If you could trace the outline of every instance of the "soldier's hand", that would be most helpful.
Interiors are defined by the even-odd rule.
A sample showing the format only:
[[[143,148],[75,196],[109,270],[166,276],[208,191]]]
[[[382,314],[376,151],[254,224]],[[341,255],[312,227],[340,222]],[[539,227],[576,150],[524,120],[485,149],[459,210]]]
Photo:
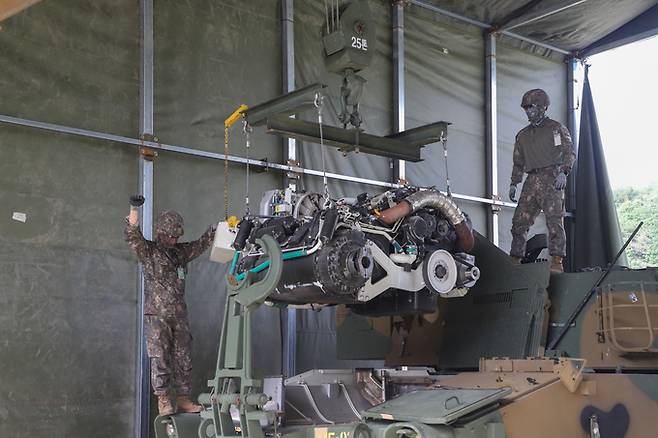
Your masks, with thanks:
[[[560,190],[564,189],[566,187],[567,181],[567,176],[564,172],[560,172],[556,178],[554,186],[555,189]]]
[[[145,198],[141,195],[134,195],[130,197],[129,202],[132,207],[139,207],[143,205],[145,201]]]
[[[514,202],[516,202],[516,189],[517,191],[516,185],[510,185],[509,192],[509,199]]]

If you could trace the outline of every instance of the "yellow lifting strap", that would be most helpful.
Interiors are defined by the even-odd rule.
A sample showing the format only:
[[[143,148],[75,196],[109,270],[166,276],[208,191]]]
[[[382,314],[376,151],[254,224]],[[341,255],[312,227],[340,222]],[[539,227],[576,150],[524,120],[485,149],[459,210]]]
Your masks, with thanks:
[[[244,116],[244,112],[248,109],[247,105],[241,104],[224,122],[224,156],[225,154],[224,163],[224,198],[225,218],[229,218],[229,189],[228,166],[229,144],[229,128]]]

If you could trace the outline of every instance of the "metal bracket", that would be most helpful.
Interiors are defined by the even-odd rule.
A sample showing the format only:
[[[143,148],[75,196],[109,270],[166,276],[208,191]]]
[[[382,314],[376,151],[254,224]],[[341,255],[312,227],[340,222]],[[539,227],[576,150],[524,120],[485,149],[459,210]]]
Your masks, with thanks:
[[[297,180],[301,179],[301,177],[303,173],[301,168],[300,167],[300,163],[298,160],[288,159],[285,164],[291,168],[287,173],[286,171],[286,177],[290,179],[297,179]]]
[[[145,134],[140,135],[140,139],[144,141],[150,141],[158,143],[159,141],[158,137],[153,134],[147,133],[143,133]]]
[[[145,160],[152,161],[158,156],[158,152],[150,148],[146,147],[140,147],[139,152],[140,154]]]
[[[262,304],[270,293],[274,290],[280,279],[283,267],[283,259],[281,249],[277,242],[270,235],[265,235],[255,241],[261,246],[270,259],[269,268],[264,278],[256,283],[252,283],[253,279],[253,273],[248,271],[242,280],[238,281],[233,275],[227,275],[226,280],[227,287],[231,294],[235,296],[235,301],[241,305],[248,308]]]
[[[363,302],[371,300],[390,288],[397,288],[414,292],[418,291],[425,287],[425,284],[422,273],[422,266],[415,270],[408,272],[404,270],[404,268],[397,265],[375,244],[371,241],[367,241],[366,245],[372,252],[374,260],[386,271],[387,275],[383,278],[373,284],[369,278],[362,290],[358,295],[358,300]]]
[[[260,162],[265,163],[265,165],[257,166],[259,165],[254,166],[253,172],[257,173],[268,173],[270,168],[267,164],[269,163],[267,156],[259,160]]]
[[[553,369],[555,374],[559,376],[560,380],[568,390],[571,393],[575,393],[583,379],[583,371],[586,364],[586,359],[582,359],[560,358],[558,363],[554,365]]]
[[[501,197],[498,195],[493,195],[491,196],[492,202],[491,207],[491,211],[493,214],[497,214],[501,211],[502,207],[500,206],[504,205],[502,203]]]

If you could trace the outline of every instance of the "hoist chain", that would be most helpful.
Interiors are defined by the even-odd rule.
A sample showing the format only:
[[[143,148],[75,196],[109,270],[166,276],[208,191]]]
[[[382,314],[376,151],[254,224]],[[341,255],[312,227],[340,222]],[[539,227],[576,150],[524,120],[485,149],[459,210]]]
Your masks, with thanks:
[[[224,199],[225,217],[229,219],[229,178],[228,174],[229,170],[228,166],[229,148],[229,130],[231,126],[239,120],[245,118],[245,113],[248,109],[247,105],[242,104],[226,119],[224,121]]]
[[[246,166],[246,171],[245,204],[245,217],[250,215],[249,196],[250,170],[250,134],[252,131],[251,127],[245,119],[243,121],[243,131],[245,135],[245,153],[247,161]]]
[[[228,166],[229,144],[229,127],[225,125],[224,132],[224,187],[224,200],[225,218],[228,219],[229,213],[229,189]]]

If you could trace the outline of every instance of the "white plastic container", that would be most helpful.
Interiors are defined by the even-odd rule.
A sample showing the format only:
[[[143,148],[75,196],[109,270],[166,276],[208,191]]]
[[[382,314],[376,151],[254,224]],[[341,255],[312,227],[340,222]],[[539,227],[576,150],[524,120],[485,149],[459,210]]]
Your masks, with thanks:
[[[210,260],[219,263],[226,263],[231,262],[234,256],[235,252],[234,248],[232,246],[237,233],[237,229],[229,227],[228,222],[224,221],[218,223],[210,255]]]

